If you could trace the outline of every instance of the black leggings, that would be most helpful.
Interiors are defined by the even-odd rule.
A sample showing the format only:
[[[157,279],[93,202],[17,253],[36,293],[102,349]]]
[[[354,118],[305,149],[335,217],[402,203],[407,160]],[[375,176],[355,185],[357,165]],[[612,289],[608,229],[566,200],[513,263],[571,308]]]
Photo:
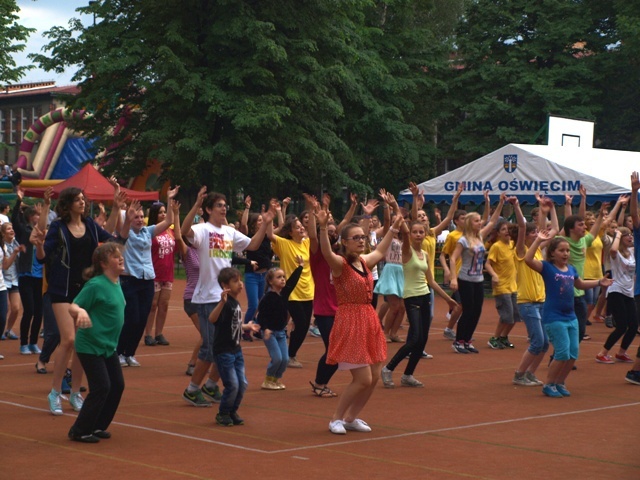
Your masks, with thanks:
[[[326,362],[326,358],[328,349],[330,333],[334,322],[335,316],[325,316],[315,315],[315,322],[320,332],[323,342],[325,346],[325,350],[318,363],[315,381],[316,385],[327,385],[338,368],[338,364],[332,365],[328,365]]]
[[[409,328],[406,342],[396,353],[386,366],[388,369],[393,371],[396,367],[406,356],[410,354],[409,360],[404,372],[405,375],[413,375],[416,367],[426,346],[429,331],[431,323],[431,297],[428,293],[427,295],[405,298],[404,301]]]
[[[39,360],[43,363],[49,363],[52,354],[60,343],[60,336],[54,312],[53,311],[50,295],[47,291],[43,296],[43,315],[44,335],[44,339]]]
[[[23,307],[23,313],[20,324],[20,345],[37,344],[39,339],[39,333],[42,322],[42,278],[33,277],[24,275],[19,277],[19,292]]]
[[[463,280],[458,280],[458,290],[460,294],[462,309],[462,313],[458,322],[456,333],[456,341],[464,343],[470,343],[478,323],[481,315],[484,298],[483,282],[471,282]]]
[[[603,345],[605,349],[610,350],[620,338],[622,338],[621,347],[623,350],[627,350],[636,336],[638,325],[635,300],[618,292],[610,292],[607,297],[608,305],[610,305],[611,313],[613,317],[615,325],[615,329],[609,336]]]
[[[296,357],[298,351],[305,339],[309,329],[310,325],[313,308],[313,301],[288,301],[288,310],[294,324],[294,329],[291,331],[288,351],[289,357]]]

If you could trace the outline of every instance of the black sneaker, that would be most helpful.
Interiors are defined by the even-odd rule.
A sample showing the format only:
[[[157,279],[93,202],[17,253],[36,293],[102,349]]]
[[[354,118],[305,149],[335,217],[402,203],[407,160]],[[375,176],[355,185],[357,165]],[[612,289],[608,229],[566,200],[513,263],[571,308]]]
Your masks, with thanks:
[[[227,427],[235,425],[233,420],[229,414],[226,414],[218,413],[215,418],[217,424],[223,426],[227,426]]]
[[[468,352],[473,353],[479,353],[479,349],[478,351],[471,343],[464,343],[464,347]]]
[[[165,346],[169,346],[170,344],[170,342],[165,338],[163,334],[162,334],[155,336],[155,339],[154,339],[157,345]]]
[[[100,439],[110,439],[111,437],[111,433],[107,431],[103,430],[95,430],[93,433],[94,436]]]
[[[464,344],[457,341],[454,341],[452,345],[454,352],[462,354],[467,354],[471,352],[465,348]]]
[[[79,435],[74,432],[73,428],[71,428],[68,433],[68,438],[73,441],[84,443],[97,443],[101,440],[98,437],[92,434],[83,435]]]
[[[147,346],[155,346],[158,342],[150,335],[146,335],[144,338],[144,344]]]
[[[244,420],[236,413],[238,412],[231,412],[229,415],[233,422],[233,425],[244,425]]]

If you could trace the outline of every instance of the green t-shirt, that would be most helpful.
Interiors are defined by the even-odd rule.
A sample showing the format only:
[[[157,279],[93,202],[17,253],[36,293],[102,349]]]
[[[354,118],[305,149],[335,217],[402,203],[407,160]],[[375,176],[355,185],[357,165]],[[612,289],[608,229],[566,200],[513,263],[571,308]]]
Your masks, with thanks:
[[[114,283],[104,275],[100,275],[89,280],[74,300],[75,304],[86,310],[92,322],[92,327],[84,329],[78,329],[76,333],[75,348],[78,353],[92,354],[98,356],[109,357],[114,354],[124,322],[125,299],[119,282]]]
[[[586,250],[593,243],[594,239],[593,235],[588,232],[585,236],[576,241],[572,240],[571,238],[566,236],[562,237],[564,239],[568,242],[570,249],[570,255],[569,262],[576,270],[580,278],[584,280],[584,269],[586,258]],[[584,296],[585,291],[574,287],[574,296],[577,297]]]

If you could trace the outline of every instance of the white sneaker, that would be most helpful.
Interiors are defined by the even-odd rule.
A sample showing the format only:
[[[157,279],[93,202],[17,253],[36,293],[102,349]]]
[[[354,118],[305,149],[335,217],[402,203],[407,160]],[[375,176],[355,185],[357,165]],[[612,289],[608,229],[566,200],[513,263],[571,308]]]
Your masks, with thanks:
[[[132,367],[140,367],[141,365],[136,359],[134,356],[128,356],[130,357],[126,357],[126,361],[129,366]]]
[[[119,355],[119,362],[121,367],[127,367],[128,365],[126,358],[124,355]]]
[[[329,423],[329,429],[331,433],[343,435],[346,434],[346,431],[343,420],[334,420]]]
[[[393,388],[396,386],[395,385],[392,378],[393,372],[389,370],[386,366],[382,368],[381,373],[381,377],[385,388]]]
[[[423,383],[418,380],[412,375],[403,375],[401,378],[401,385],[411,387],[415,387],[420,388],[424,386]]]
[[[371,429],[366,422],[360,419],[356,419],[351,422],[343,422],[343,426],[345,430],[349,430],[361,432],[371,432]]]
[[[80,392],[74,392],[70,394],[69,401],[74,411],[79,412],[82,408],[84,401],[84,400]]]

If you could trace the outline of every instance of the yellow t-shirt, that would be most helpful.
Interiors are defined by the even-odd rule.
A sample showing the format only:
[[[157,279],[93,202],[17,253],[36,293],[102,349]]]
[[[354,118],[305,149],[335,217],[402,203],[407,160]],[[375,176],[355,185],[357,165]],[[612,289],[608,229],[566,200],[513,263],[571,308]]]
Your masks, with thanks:
[[[288,278],[298,266],[296,260],[296,256],[300,256],[304,259],[304,264],[302,273],[296,287],[290,295],[289,300],[296,301],[312,301],[314,297],[314,282],[311,274],[310,259],[310,242],[309,238],[305,238],[300,244],[292,240],[283,238],[276,235],[272,243],[272,248],[274,252],[280,259],[280,267]]]
[[[456,247],[458,241],[462,236],[462,231],[456,230],[450,232],[446,239],[442,249],[442,252],[451,257]],[[456,273],[459,272],[462,264],[462,259],[460,255],[456,263]]]
[[[499,279],[498,283],[493,285],[493,296],[514,293],[518,291],[516,280],[515,253],[513,241],[509,241],[509,243],[505,243],[501,241],[497,241],[491,247],[489,251],[488,258],[493,268]]]
[[[427,259],[429,268],[435,277],[435,265],[436,243],[436,236],[426,236],[423,240],[421,248],[427,253]]]
[[[603,274],[602,263],[602,254],[604,246],[601,238],[599,236],[594,238],[594,240],[590,246],[586,248],[586,256],[584,270],[584,280],[593,279],[597,279],[601,278]]]
[[[517,274],[518,296],[517,303],[535,303],[544,302],[546,294],[545,289],[544,282],[540,274],[525,264],[524,257],[520,257],[514,253]],[[541,250],[538,248],[534,256],[535,259],[542,261],[543,257]],[[525,249],[529,249],[525,245]]]

